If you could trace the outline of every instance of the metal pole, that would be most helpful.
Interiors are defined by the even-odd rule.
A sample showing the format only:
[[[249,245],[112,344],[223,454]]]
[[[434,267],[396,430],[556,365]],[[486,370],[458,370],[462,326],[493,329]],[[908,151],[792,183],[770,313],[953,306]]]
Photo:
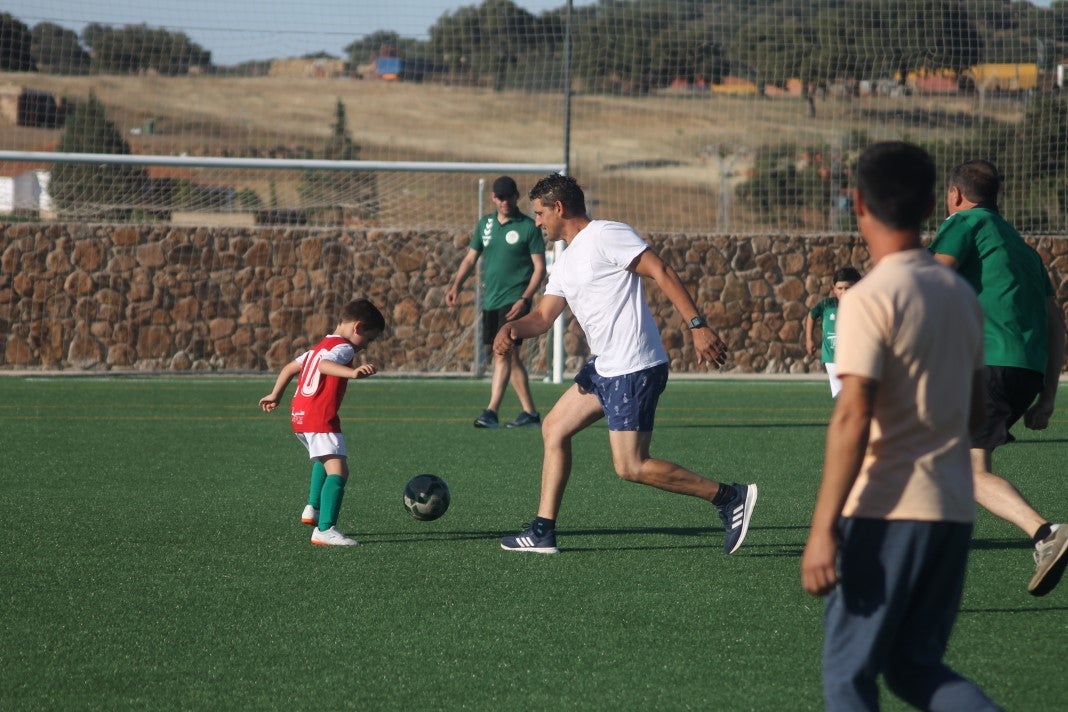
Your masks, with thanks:
[[[473,375],[480,378],[484,373],[484,359],[482,339],[482,307],[481,260],[477,260],[475,266],[475,321],[473,333],[474,337],[474,368]],[[478,213],[476,220],[480,220],[484,212],[485,179],[481,177],[478,181],[478,197],[477,201]]]
[[[572,20],[573,0],[567,0],[565,23],[564,66],[564,148],[563,157],[564,167],[562,173],[566,175],[570,174],[571,107],[572,79]],[[562,313],[555,321],[553,327],[553,355],[552,382],[558,384],[563,382],[563,370],[565,357],[564,344],[565,321]],[[553,249],[553,261],[563,252],[563,244],[557,240]]]

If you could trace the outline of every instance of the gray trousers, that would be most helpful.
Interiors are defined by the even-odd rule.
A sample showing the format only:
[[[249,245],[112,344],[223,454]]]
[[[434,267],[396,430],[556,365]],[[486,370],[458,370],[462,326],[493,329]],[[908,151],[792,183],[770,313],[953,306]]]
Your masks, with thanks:
[[[968,712],[1000,710],[976,684],[958,674],[942,662],[961,602],[972,527],[971,523],[900,521],[842,518],[839,522],[839,585],[828,598],[824,621],[823,684],[826,708],[829,712],[879,710],[877,677],[883,675],[889,690],[917,709]]]

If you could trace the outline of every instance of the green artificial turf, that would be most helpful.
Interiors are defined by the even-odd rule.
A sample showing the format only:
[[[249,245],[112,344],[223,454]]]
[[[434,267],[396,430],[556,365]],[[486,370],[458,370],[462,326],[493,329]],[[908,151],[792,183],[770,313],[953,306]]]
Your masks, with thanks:
[[[575,467],[559,521],[557,557],[503,552],[497,542],[534,516],[542,450],[538,429],[481,431],[470,426],[489,394],[486,381],[370,379],[351,384],[342,413],[352,471],[339,526],[363,543],[354,549],[312,547],[298,518],[306,497],[308,461],[288,427],[288,404],[269,416],[255,405],[274,380],[264,377],[0,378],[1,621],[0,708],[7,710],[349,709],[356,710],[820,710],[821,602],[802,593],[798,564],[818,480],[830,399],[825,381],[672,381],[660,405],[652,451],[719,480],[759,483],[760,498],[746,544],[733,556],[722,554],[722,526],[709,504],[621,481],[612,472],[605,427],[599,423],[575,438]],[[1060,664],[1068,629],[1068,581],[1043,600],[1026,595],[1031,553],[1016,529],[984,512],[979,516],[966,596],[947,660],[1009,710],[1054,709],[1068,700],[1068,681]],[[1065,460],[1068,420],[1060,413],[1046,432],[1017,431],[1019,442],[998,451],[994,461],[1049,517],[1068,519]],[[418,522],[405,515],[400,497],[407,478],[426,471],[440,475],[451,485],[452,507],[440,521]],[[535,383],[535,397],[544,414],[565,386]],[[509,393],[501,421],[520,410]],[[906,709],[884,693],[885,710]]]

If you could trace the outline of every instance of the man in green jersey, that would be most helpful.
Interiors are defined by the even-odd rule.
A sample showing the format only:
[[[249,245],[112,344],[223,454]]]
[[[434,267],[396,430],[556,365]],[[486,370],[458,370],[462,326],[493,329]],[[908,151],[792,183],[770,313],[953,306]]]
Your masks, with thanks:
[[[517,185],[511,177],[502,176],[493,181],[492,198],[497,210],[480,218],[465,256],[445,296],[446,304],[451,307],[457,306],[459,289],[475,267],[479,257],[483,257],[482,279],[484,291],[482,300],[483,318],[482,328],[484,345],[491,346],[500,327],[529,313],[533,297],[546,273],[544,238],[532,219],[518,210],[519,193]],[[541,422],[530,392],[528,375],[517,343],[509,355],[494,354],[490,399],[485,411],[473,422],[477,428],[495,428],[499,426],[498,412],[507,384],[511,383],[523,410],[515,419],[507,423],[508,427],[536,426]]]
[[[1045,429],[1053,412],[1058,382],[1065,358],[1065,321],[1041,258],[998,212],[997,199],[1002,176],[989,161],[973,160],[956,167],[950,177],[946,203],[949,214],[929,248],[940,262],[956,269],[976,291],[984,311],[984,344],[986,369],[987,411],[985,426],[973,436],[971,447],[976,501],[994,514],[1010,522],[1032,537],[1036,570],[1027,590],[1033,595],[1043,596],[1055,587],[1068,564],[1068,525],[1051,523],[1038,513],[1012,484],[991,472],[992,450],[1008,441],[1008,429],[1022,417],[1028,429]]]

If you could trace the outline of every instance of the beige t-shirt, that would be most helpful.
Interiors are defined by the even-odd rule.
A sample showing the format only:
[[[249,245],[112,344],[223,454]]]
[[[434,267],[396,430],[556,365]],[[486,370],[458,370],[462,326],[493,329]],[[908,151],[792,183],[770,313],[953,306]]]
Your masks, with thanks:
[[[973,373],[983,368],[983,314],[973,289],[952,270],[938,263],[925,249],[914,249],[885,256],[869,274],[843,296],[839,309],[836,359],[840,375],[858,375],[878,381],[868,447],[860,472],[842,512],[851,517],[902,520],[969,522],[975,518],[968,429]]]

